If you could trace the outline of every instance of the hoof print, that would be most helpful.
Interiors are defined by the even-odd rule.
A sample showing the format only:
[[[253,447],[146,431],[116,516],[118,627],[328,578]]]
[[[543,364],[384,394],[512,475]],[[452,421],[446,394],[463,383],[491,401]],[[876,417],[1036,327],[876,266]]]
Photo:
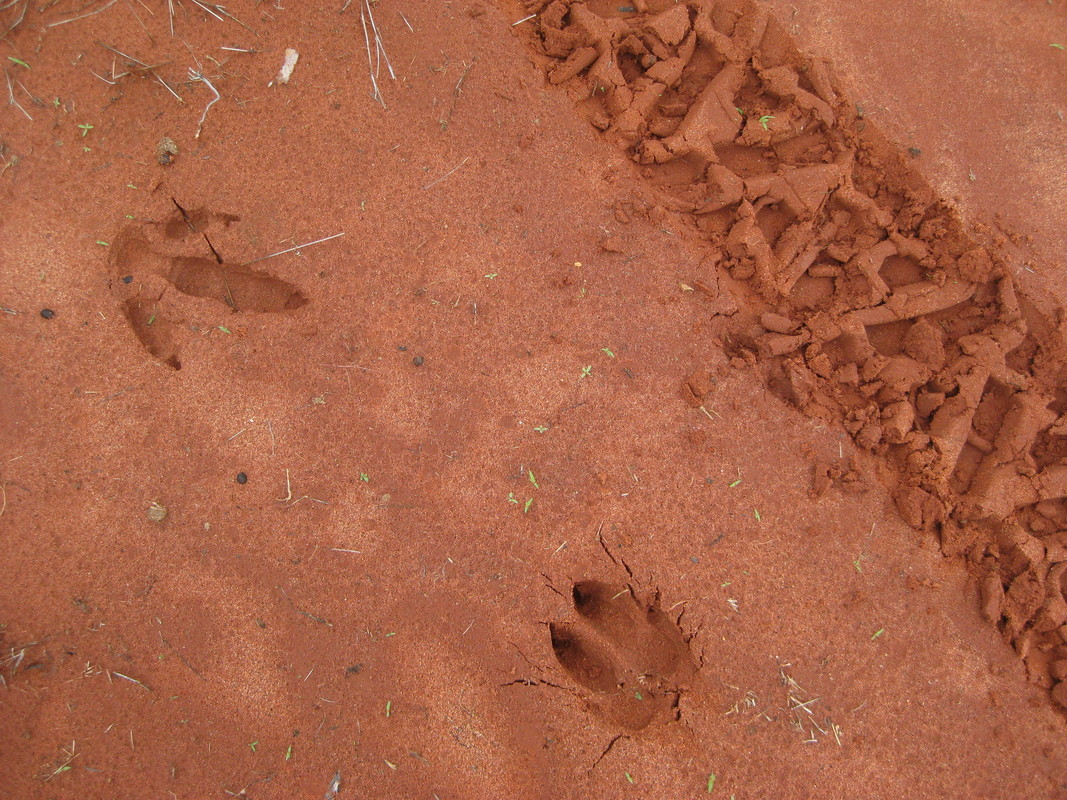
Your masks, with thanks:
[[[631,731],[641,730],[656,721],[677,720],[678,697],[693,670],[687,645],[680,630],[656,604],[640,602],[630,587],[612,585],[597,581],[582,581],[572,586],[572,597],[576,619],[550,623],[551,646],[558,662],[567,675],[582,688],[591,708],[614,724]]]

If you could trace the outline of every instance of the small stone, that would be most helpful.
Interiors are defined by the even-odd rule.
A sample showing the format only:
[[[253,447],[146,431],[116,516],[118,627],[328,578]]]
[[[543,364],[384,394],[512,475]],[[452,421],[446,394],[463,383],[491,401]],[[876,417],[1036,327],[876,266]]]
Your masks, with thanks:
[[[153,502],[147,512],[148,519],[153,522],[159,523],[163,521],[167,515],[167,509],[157,502]]]
[[[122,283],[127,284],[127,285],[133,282],[133,275],[128,275],[126,276],[125,276],[121,279]]]
[[[51,319],[55,317],[55,312],[51,309],[45,308],[40,311],[40,315],[45,319]]]
[[[246,484],[248,480],[247,474],[243,472],[239,472],[236,476],[236,480],[238,484]]]
[[[424,358],[421,356],[415,356],[412,361],[413,365],[417,367],[421,366],[424,362]]]

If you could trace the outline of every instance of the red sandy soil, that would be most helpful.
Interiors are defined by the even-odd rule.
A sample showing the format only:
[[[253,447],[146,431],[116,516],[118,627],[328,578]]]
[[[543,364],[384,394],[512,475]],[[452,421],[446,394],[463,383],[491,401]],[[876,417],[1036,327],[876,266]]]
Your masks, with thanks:
[[[1059,272],[1063,245],[1060,125],[1062,5],[1004,11],[991,1],[906,12],[910,4],[783,3],[589,4],[377,3],[372,14],[396,76],[379,69],[380,103],[372,97],[362,7],[301,9],[294,3],[175,4],[173,28],[163,1],[0,5],[8,105],[1,111],[0,520],[4,554],[0,598],[0,797],[39,798],[1065,797],[1067,491]],[[288,46],[301,53],[290,82],[273,85]]]

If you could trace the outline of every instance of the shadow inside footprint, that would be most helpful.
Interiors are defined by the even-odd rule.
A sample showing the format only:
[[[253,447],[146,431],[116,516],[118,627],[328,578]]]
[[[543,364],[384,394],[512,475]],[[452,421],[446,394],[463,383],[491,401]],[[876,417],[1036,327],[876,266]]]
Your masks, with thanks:
[[[218,263],[209,258],[191,257],[176,257],[171,259],[166,277],[178,291],[191,296],[222,301],[235,311],[275,312],[295,310],[307,304],[306,297],[292,284],[264,273],[247,268]]]
[[[181,362],[177,355],[177,348],[171,331],[172,323],[159,318],[155,309],[157,303],[153,300],[131,298],[123,303],[123,312],[131,328],[145,349],[153,356],[175,370],[181,369]]]

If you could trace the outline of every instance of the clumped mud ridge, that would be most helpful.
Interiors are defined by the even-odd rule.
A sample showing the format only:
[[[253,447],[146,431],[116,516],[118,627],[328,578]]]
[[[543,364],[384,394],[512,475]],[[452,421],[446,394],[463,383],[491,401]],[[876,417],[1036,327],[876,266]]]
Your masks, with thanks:
[[[898,149],[888,144],[838,86],[826,63],[804,57],[768,13],[746,2],[574,2],[528,3],[536,51],[550,82],[566,88],[587,120],[632,158],[644,179],[642,198],[616,212],[622,222],[635,211],[657,219],[671,214],[707,244],[699,291],[713,298],[715,312],[732,316],[731,334],[722,341],[735,364],[760,365],[774,393],[813,417],[842,424],[860,447],[881,457],[899,511],[912,526],[938,534],[944,555],[966,559],[980,582],[982,609],[1025,661],[1030,677],[1067,708],[1067,408],[1060,331],[1025,298],[1013,278],[1008,243],[964,226],[951,205],[933,191]],[[712,383],[697,375],[682,390],[698,406]]]

